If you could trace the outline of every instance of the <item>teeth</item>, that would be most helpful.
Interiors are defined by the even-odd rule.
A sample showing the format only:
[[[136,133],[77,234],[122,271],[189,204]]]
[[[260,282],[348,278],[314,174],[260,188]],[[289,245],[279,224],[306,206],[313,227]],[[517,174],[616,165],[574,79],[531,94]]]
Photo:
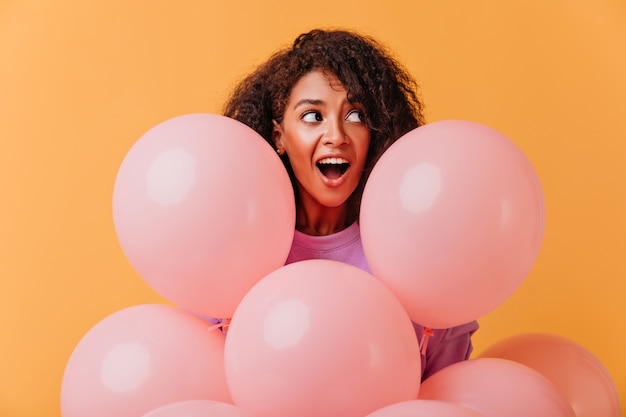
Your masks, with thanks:
[[[332,157],[334,158],[325,158],[319,161],[318,163],[321,164],[345,164],[349,163],[346,159],[342,158],[336,158]]]

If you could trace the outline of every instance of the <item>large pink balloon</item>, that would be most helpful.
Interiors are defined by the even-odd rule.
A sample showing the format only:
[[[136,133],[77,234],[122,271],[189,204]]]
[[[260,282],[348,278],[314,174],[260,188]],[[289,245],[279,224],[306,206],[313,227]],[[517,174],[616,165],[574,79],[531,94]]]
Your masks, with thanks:
[[[360,219],[364,251],[374,275],[383,281],[401,300],[414,322],[433,328],[445,328],[469,322],[494,309],[515,291],[528,274],[538,255],[544,233],[545,211],[542,190],[537,176],[529,160],[515,144],[496,130],[478,123],[466,121],[441,121],[424,125],[404,135],[384,153],[370,175],[363,194]]]
[[[152,128],[135,143],[123,160],[116,179],[113,196],[113,211],[115,228],[124,253],[137,272],[149,285],[163,296],[188,310],[214,317],[230,317],[244,294],[263,276],[284,264],[292,241],[295,221],[295,210],[293,190],[286,170],[272,148],[254,131],[242,123],[226,117],[210,114],[189,114],[168,120]]]
[[[136,417],[163,405],[175,402],[196,399],[202,399],[233,403],[226,384],[223,359],[225,338],[221,332],[207,330],[210,325],[200,318],[171,306],[146,304],[131,307],[118,311],[103,319],[85,334],[73,351],[66,367],[61,386],[61,411],[63,417]]]
[[[271,273],[252,288],[239,305],[232,319],[225,345],[225,363],[227,382],[235,404],[262,417],[321,417],[326,416],[359,417],[388,404],[416,398],[420,382],[421,360],[413,325],[399,302],[388,289],[370,274],[350,265],[330,260],[308,260],[287,265]]]
[[[439,400],[454,403],[471,409],[486,417],[576,417],[570,405],[549,381],[533,369],[509,360],[493,358],[479,358],[456,363],[441,370],[422,382],[419,394],[419,399]]]
[[[596,356],[581,345],[569,339],[557,335],[541,333],[529,333],[510,337],[491,346],[481,353],[479,357],[490,357],[508,359],[525,365],[539,372],[552,382],[559,391],[569,402],[578,417],[618,417],[622,415],[617,389],[608,371]]]
[[[143,415],[143,417],[255,417],[254,415],[232,404],[208,400],[190,400],[170,404],[160,407]]]
[[[447,402],[434,400],[419,400],[404,401],[387,406],[367,415],[366,417],[483,417],[483,416],[468,408],[455,404]]]

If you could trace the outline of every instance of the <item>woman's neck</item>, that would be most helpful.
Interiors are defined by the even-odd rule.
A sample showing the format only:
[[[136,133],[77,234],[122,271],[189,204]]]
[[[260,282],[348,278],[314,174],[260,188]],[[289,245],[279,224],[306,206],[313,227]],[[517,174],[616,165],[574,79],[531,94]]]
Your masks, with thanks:
[[[347,228],[354,220],[348,217],[347,203],[337,207],[327,207],[319,205],[306,205],[299,202],[297,206],[296,219],[296,229],[301,232],[309,235],[318,236],[324,236],[339,232]]]

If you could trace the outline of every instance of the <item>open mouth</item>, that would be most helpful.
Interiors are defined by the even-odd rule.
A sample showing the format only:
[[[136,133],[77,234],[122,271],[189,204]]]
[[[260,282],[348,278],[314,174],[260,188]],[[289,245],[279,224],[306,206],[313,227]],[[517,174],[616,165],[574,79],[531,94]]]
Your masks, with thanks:
[[[346,160],[342,158],[324,158],[316,163],[316,165],[322,174],[326,177],[330,179],[336,179],[341,177],[349,169],[350,163]]]

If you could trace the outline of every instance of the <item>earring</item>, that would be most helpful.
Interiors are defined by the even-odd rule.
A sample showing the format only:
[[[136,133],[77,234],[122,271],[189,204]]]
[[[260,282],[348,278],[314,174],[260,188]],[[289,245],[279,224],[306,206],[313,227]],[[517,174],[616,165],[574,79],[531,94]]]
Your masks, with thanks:
[[[276,149],[277,154],[280,156],[282,156],[283,152],[281,149]]]

